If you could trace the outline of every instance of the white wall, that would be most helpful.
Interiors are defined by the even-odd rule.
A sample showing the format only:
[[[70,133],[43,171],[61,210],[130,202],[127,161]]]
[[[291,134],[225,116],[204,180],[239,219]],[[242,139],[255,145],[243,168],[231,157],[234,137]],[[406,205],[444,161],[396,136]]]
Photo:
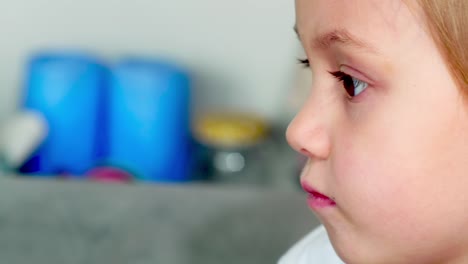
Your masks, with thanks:
[[[75,47],[86,48],[106,57],[115,59],[125,54],[135,54],[157,56],[162,55],[177,60],[191,69],[195,77],[195,103],[198,110],[219,106],[225,106],[257,112],[271,119],[276,118],[293,79],[297,44],[292,29],[294,22],[294,1],[290,0],[8,0],[0,0],[0,99],[0,118],[13,111],[18,100],[20,83],[24,62],[31,51],[41,48],[56,47]]]

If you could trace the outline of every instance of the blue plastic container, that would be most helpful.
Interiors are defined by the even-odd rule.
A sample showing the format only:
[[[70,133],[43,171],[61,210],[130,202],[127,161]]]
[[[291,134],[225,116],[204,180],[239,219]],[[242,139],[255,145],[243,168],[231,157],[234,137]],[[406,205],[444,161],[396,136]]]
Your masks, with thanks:
[[[145,181],[172,182],[178,182],[190,180],[190,173],[189,169],[190,155],[189,111],[190,103],[190,80],[188,74],[183,70],[169,63],[137,59],[128,59],[115,66],[111,74],[109,118],[109,160],[110,164],[127,170],[134,174],[137,179]]]
[[[22,172],[51,176],[59,174],[81,177],[88,170],[95,166],[96,162],[106,155],[106,122],[105,118],[106,104],[106,81],[107,73],[104,67],[94,58],[85,54],[71,53],[58,53],[51,52],[33,57],[28,67],[24,103],[24,108],[35,110],[43,114],[48,123],[49,133],[45,141],[37,152],[23,168]]]

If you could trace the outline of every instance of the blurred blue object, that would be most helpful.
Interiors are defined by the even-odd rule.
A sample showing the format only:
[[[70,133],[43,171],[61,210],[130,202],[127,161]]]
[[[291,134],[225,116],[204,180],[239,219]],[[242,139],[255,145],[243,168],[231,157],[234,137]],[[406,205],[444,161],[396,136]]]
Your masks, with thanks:
[[[97,161],[106,155],[106,143],[104,139],[106,133],[105,122],[106,100],[106,69],[93,57],[85,54],[61,52],[51,52],[36,55],[31,59],[27,73],[26,88],[24,102],[24,108],[41,112],[49,125],[49,133],[44,142],[37,152],[20,171],[27,173],[33,173],[37,175],[52,176],[59,174],[82,177],[86,171],[94,167]]]
[[[115,66],[111,74],[110,105],[109,118],[110,122],[109,147],[109,161],[111,165],[125,169],[134,174],[136,178],[144,181],[175,182],[187,181],[191,178],[189,169],[191,141],[189,129],[190,79],[186,72],[173,64],[160,61],[154,61],[134,58],[125,60]]]

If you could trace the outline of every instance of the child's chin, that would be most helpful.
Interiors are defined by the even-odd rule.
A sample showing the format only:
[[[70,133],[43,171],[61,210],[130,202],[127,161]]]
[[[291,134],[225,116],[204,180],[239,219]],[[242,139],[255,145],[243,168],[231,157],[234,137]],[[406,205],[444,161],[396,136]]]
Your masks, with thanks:
[[[333,245],[335,251],[342,261],[347,264],[377,264],[381,262],[375,261],[374,262],[374,258],[371,254],[367,254],[363,255],[359,250],[354,250],[347,245],[343,245],[338,243],[337,246]]]
[[[387,261],[382,261],[383,257],[382,256],[378,256],[379,250],[375,247],[370,248],[366,247],[366,243],[352,235],[343,231],[338,233],[329,232],[329,237],[334,249],[337,254],[342,260],[345,264],[370,264],[389,263],[387,258]]]

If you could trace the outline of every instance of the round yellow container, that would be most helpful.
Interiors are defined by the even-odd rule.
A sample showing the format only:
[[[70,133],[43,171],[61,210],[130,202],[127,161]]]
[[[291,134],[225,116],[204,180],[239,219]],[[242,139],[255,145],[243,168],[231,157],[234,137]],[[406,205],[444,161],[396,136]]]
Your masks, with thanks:
[[[218,148],[243,148],[250,147],[259,143],[266,138],[268,131],[268,127],[265,121],[262,119],[253,115],[240,113],[211,113],[203,115],[196,119],[194,126],[194,133],[197,140],[204,144]]]

